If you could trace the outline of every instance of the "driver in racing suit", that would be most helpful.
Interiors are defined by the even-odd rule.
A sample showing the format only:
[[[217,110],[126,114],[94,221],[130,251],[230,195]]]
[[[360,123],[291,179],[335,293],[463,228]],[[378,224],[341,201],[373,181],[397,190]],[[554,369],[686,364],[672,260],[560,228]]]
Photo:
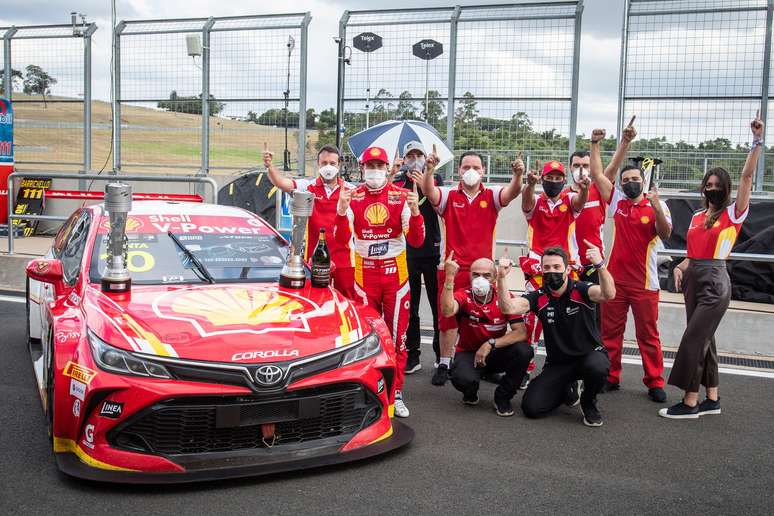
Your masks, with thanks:
[[[425,237],[424,221],[419,209],[417,192],[407,190],[387,182],[387,172],[388,160],[386,151],[378,147],[370,147],[364,151],[361,161],[365,183],[355,189],[340,192],[334,231],[335,238],[344,245],[354,236],[355,254],[355,293],[357,298],[380,313],[389,327],[396,349],[396,369],[394,403],[395,416],[408,417],[409,411],[403,400],[402,391],[405,367],[407,359],[406,336],[409,316],[410,294],[406,256],[406,241],[413,247],[421,246]]]

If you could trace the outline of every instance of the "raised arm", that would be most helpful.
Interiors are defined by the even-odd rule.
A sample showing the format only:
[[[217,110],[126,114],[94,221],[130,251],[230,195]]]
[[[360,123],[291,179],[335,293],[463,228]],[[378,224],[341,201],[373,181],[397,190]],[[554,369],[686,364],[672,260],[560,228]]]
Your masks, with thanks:
[[[655,216],[655,227],[657,234],[661,240],[666,240],[671,236],[672,226],[671,219],[661,202],[659,198],[657,185],[654,180],[651,184],[651,189],[648,194],[648,198],[654,210]]]
[[[350,207],[353,189],[342,189],[340,193],[337,205],[337,216],[334,223],[334,237],[336,241],[343,245],[347,245],[350,241],[352,237],[351,218],[352,213]]]
[[[522,192],[522,208],[523,212],[528,213],[534,209],[535,205],[535,189],[540,176],[539,177],[540,161],[535,162],[537,170],[530,171],[527,176],[527,183]]]
[[[443,317],[450,317],[457,314],[459,310],[459,304],[454,298],[454,288],[455,276],[459,270],[459,266],[453,258],[454,252],[453,249],[444,263],[445,279],[441,296],[441,309]]]
[[[513,175],[510,182],[500,193],[501,204],[503,207],[508,205],[512,201],[518,197],[522,189],[522,181],[525,169],[523,158],[523,154],[520,152],[517,158],[511,163],[512,173]]]
[[[421,187],[424,194],[433,207],[439,205],[441,198],[441,190],[435,185],[434,178],[434,172],[439,160],[437,153],[435,144],[433,143],[432,152],[426,159],[424,179]]]
[[[588,199],[588,192],[591,181],[590,177],[582,177],[581,181],[578,183],[580,188],[579,193],[573,197],[571,201],[573,209],[575,213],[579,213],[583,210],[586,203]]]
[[[586,240],[583,241],[587,246],[586,257],[592,265],[596,268],[599,278],[599,285],[594,285],[589,288],[588,293],[591,300],[597,303],[601,303],[615,298],[616,292],[614,280],[608,270],[599,249]]]
[[[421,247],[425,239],[425,225],[423,217],[419,211],[418,200],[417,183],[413,181],[413,190],[407,193],[406,204],[402,213],[402,223],[404,232],[407,241],[409,245],[415,248]]]
[[[295,185],[293,180],[283,176],[281,172],[273,165],[273,153],[268,150],[268,145],[264,142],[263,163],[268,170],[268,176],[272,184],[284,192],[291,192],[294,188]]]
[[[622,130],[621,141],[616,150],[612,159],[604,171],[605,176],[613,183],[615,183],[618,172],[626,156],[631,142],[636,138],[637,132],[633,125],[636,118],[636,114],[632,118],[627,126]]]
[[[512,268],[512,264],[511,260],[507,255],[507,249],[506,254],[498,260],[497,275],[497,290],[498,306],[501,312],[506,315],[521,314],[528,312],[530,308],[529,301],[522,297],[518,297],[512,298],[508,289],[506,279]]]
[[[610,201],[613,191],[613,181],[605,174],[603,174],[600,147],[600,143],[605,137],[606,132],[605,129],[593,129],[590,148],[590,171],[591,177],[600,193],[601,198],[606,202]]]
[[[763,146],[764,125],[757,112],[755,120],[751,121],[751,128],[753,135],[752,147],[745,162],[737,190],[736,203],[736,217],[742,214],[748,209],[751,193],[754,173],[755,173]]]

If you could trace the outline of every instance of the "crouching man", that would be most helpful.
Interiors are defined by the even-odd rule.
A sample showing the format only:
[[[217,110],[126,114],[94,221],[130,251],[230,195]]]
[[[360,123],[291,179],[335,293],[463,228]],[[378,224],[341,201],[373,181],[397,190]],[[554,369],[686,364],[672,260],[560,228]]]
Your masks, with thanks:
[[[459,266],[454,260],[453,250],[444,264],[445,278],[441,300],[442,316],[447,317],[456,317],[459,329],[455,355],[451,370],[451,381],[454,387],[463,394],[463,403],[474,406],[479,402],[478,391],[482,374],[505,373],[494,393],[494,408],[499,417],[513,416],[512,400],[532,358],[533,351],[526,341],[526,330],[522,316],[504,316],[498,305],[498,297],[494,287],[497,271],[494,262],[487,258],[479,258],[470,265],[470,287],[454,291],[454,282]]]
[[[563,403],[572,406],[578,402],[578,380],[582,380],[584,387],[579,399],[586,426],[602,426],[602,417],[596,405],[596,397],[605,384],[611,362],[601,340],[596,315],[597,304],[615,298],[615,285],[598,248],[585,241],[588,247],[586,257],[599,273],[600,285],[568,279],[568,257],[564,250],[558,247],[545,249],[541,259],[544,283],[540,289],[516,298],[510,297],[505,279],[511,268],[510,259],[501,259],[497,271],[497,286],[499,307],[503,314],[515,314],[534,313],[543,325],[546,354],[546,362],[539,376],[531,382],[522,399],[522,410],[527,417],[535,418],[547,415]]]

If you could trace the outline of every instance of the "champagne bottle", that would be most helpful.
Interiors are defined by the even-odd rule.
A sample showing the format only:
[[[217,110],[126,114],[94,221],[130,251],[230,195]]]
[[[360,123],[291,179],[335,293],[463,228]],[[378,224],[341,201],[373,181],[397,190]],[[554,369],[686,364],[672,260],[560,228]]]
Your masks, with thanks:
[[[318,241],[311,259],[311,283],[313,287],[320,288],[325,288],[329,286],[330,280],[330,263],[331,265],[330,253],[326,242],[325,229],[321,229]]]

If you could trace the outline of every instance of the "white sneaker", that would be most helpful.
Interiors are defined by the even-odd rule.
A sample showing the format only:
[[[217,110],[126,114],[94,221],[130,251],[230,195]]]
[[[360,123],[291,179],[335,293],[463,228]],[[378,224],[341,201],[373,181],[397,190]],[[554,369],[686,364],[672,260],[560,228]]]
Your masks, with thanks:
[[[394,403],[394,413],[396,417],[405,418],[409,417],[410,413],[402,398],[396,397]]]

